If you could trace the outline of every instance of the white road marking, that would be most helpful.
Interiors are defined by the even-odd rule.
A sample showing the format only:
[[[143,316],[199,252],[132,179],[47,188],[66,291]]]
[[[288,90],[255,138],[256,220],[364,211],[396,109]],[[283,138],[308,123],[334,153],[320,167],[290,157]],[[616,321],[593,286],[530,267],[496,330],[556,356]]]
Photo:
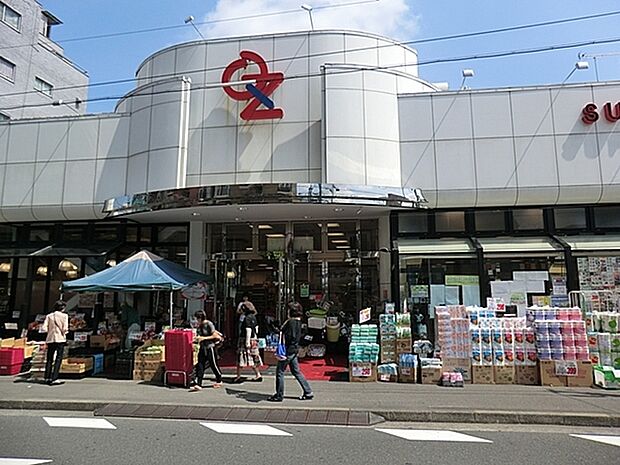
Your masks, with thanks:
[[[465,434],[452,431],[432,430],[391,429],[378,429],[377,427],[376,431],[396,436],[411,441],[430,441],[455,442],[493,443],[492,441]]]
[[[280,436],[292,436],[291,434],[273,427],[267,425],[253,424],[220,423],[201,422],[200,424],[218,433],[227,434],[257,435]]]
[[[90,418],[81,418],[59,417],[42,417],[47,422],[49,426],[54,427],[86,428],[95,429],[116,429],[116,427],[108,421],[104,419]]]
[[[620,447],[620,436],[615,436],[593,435],[589,435],[571,434],[571,436],[592,441],[599,442]]]
[[[13,458],[0,458],[0,465],[36,465],[50,463],[53,461],[50,459],[35,459]]]

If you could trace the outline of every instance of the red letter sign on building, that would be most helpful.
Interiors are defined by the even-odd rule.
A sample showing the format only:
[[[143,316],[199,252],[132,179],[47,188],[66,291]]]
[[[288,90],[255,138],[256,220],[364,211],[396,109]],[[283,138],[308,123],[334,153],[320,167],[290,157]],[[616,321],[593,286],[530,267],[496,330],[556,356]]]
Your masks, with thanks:
[[[229,86],[224,87],[224,90],[232,99],[240,101],[249,101],[245,108],[241,111],[240,116],[245,121],[281,118],[285,115],[281,108],[276,108],[273,101],[268,97],[280,86],[284,79],[283,73],[279,72],[270,73],[265,61],[260,55],[255,52],[249,51],[240,51],[240,58],[229,64],[222,74],[222,83],[225,84],[232,82],[232,76],[239,70],[246,69],[251,62],[255,63],[259,69],[259,73],[242,74],[239,80],[255,80],[256,84],[250,83],[245,85],[245,91],[239,91]],[[267,107],[259,109],[261,104]]]

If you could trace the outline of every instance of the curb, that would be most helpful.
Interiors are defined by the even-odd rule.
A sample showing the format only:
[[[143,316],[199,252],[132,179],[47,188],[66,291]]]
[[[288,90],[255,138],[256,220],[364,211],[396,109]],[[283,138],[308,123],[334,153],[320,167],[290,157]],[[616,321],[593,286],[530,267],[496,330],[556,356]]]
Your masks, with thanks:
[[[351,409],[284,407],[274,407],[270,408],[237,406],[214,406],[213,409],[228,409],[232,411],[250,410],[264,413],[265,419],[271,417],[270,412],[296,411],[301,412],[324,412],[328,411],[367,415],[371,418],[381,417],[382,421],[395,422],[428,423],[518,424],[603,427],[611,427],[620,428],[620,415],[614,415],[594,413],[548,412],[481,411],[392,411],[380,410],[366,411]],[[114,402],[74,401],[0,400],[0,410],[53,410],[91,412],[97,415],[107,406],[114,406],[118,407],[133,405],[145,407],[153,404],[135,404]],[[161,404],[173,408],[198,408],[194,405]],[[314,420],[309,424],[317,424]]]

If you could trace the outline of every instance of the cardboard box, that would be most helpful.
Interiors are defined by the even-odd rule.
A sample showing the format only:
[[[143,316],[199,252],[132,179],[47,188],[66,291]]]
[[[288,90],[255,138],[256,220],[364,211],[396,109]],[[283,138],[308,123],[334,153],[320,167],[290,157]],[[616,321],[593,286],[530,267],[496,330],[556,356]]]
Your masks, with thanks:
[[[60,368],[60,374],[81,374],[86,373],[87,369],[85,363],[70,363],[63,361]]]
[[[416,367],[399,367],[399,371],[398,382],[403,383],[417,383],[417,378],[416,373],[417,369]]]
[[[594,381],[593,376],[593,369],[591,361],[577,361],[578,368],[576,376],[567,376],[566,379],[568,387],[591,387]]]
[[[153,382],[162,382],[164,370],[163,367],[157,370],[139,370],[133,369],[133,379],[136,380],[146,381]]]
[[[118,346],[120,344],[116,341],[112,342],[112,340],[102,335],[91,335],[89,338],[89,344],[91,348],[97,348],[107,350]]]
[[[476,365],[472,367],[472,379],[474,384],[494,384],[494,371],[493,366],[482,366]]]
[[[538,361],[541,384],[543,386],[567,386],[566,376],[560,376],[556,375],[555,361],[551,360]]]
[[[514,366],[507,366],[493,366],[494,372],[494,380],[495,384],[515,384],[516,379],[515,368]]]
[[[392,383],[398,382],[398,375],[388,374],[378,374],[377,376],[377,380],[383,382],[394,382]]]
[[[540,385],[540,377],[539,368],[536,366],[516,366],[516,384],[525,385]]]
[[[82,364],[86,367],[85,368],[87,371],[93,369],[94,365],[94,361],[93,357],[71,357],[67,359],[66,360],[67,364]]]
[[[12,348],[14,344],[15,340],[15,338],[6,338],[4,339],[0,339],[0,348]]]
[[[396,352],[397,354],[404,353],[412,353],[412,340],[410,339],[397,339],[396,342]]]
[[[366,363],[354,362],[349,364],[349,382],[375,382],[377,379],[377,366],[372,363]]]
[[[446,358],[442,360],[443,362],[443,372],[458,372],[462,374],[465,383],[472,383],[471,363],[471,359],[467,358]]]
[[[134,369],[143,371],[158,370],[164,366],[164,362],[160,360],[156,361],[145,361],[136,359],[134,362]]]
[[[440,380],[443,369],[440,367],[421,367],[421,380],[422,384],[438,384]]]

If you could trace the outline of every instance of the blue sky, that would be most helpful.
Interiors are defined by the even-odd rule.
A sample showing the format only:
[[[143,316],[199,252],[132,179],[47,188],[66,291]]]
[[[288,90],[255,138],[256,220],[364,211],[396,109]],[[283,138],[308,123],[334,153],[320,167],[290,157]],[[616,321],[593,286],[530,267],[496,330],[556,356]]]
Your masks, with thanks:
[[[52,38],[63,46],[68,57],[89,72],[91,83],[132,78],[139,64],[153,52],[170,45],[200,38],[195,30],[183,22],[188,15],[195,16],[195,23],[212,22],[198,26],[206,38],[309,29],[308,13],[300,8],[301,3],[312,5],[315,29],[339,28],[363,30],[406,41],[500,28],[620,10],[620,3],[616,0],[502,0],[374,0],[166,0],[38,0],[42,5],[65,23],[53,29]],[[606,18],[477,37],[413,45],[418,50],[420,63],[436,59],[471,56],[490,52],[518,50],[562,44],[619,38],[618,42],[559,51],[514,57],[420,66],[420,77],[433,82],[450,82],[450,88],[459,88],[462,68],[474,68],[475,76],[466,83],[471,88],[535,85],[562,82],[572,70],[579,52],[613,55],[597,59],[599,78],[603,80],[620,80],[620,15]],[[133,88],[132,82],[120,85],[95,87],[89,91],[89,98],[122,95]],[[179,26],[162,31],[109,38],[74,40],[95,35],[173,26]],[[596,81],[593,62],[590,58],[591,69],[574,73],[568,82]],[[89,103],[88,112],[111,111],[115,102]],[[271,12],[275,14],[254,19],[227,21],[236,18]]]

